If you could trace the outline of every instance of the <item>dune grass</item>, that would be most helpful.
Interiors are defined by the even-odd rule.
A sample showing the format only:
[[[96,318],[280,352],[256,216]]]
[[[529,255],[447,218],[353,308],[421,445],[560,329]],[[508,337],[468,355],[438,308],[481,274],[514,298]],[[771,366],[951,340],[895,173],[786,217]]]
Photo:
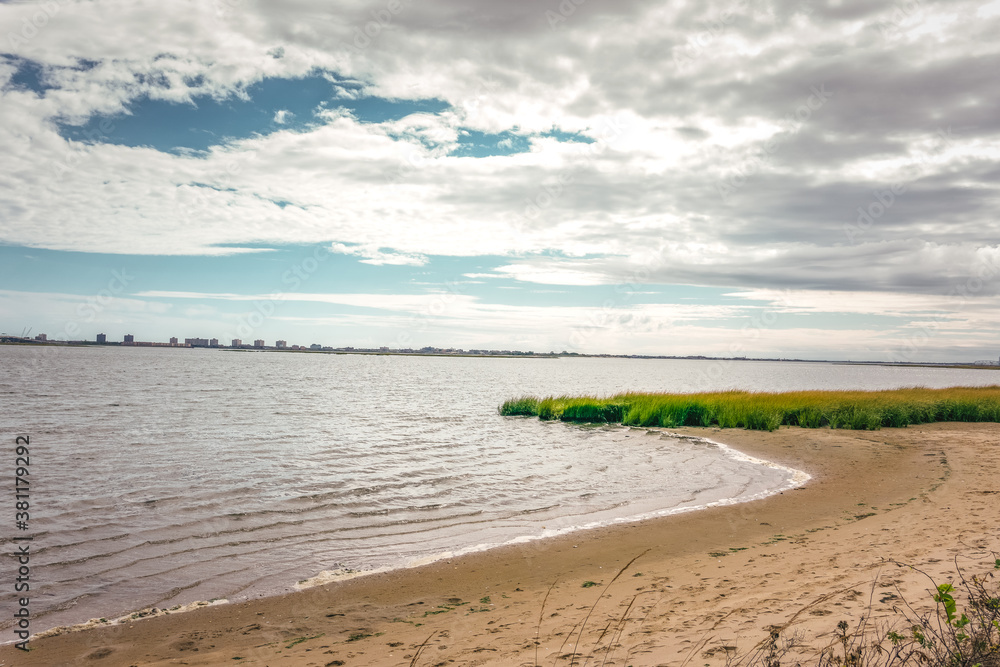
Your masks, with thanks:
[[[627,425],[668,427],[691,426],[713,426],[773,431],[782,425],[868,430],[942,421],[973,422],[1000,422],[1000,386],[933,389],[919,387],[879,391],[808,391],[777,393],[737,391],[683,394],[626,393],[603,398],[593,396],[523,397],[508,400],[497,409],[505,416],[537,416],[541,419],[574,422],[619,423]]]

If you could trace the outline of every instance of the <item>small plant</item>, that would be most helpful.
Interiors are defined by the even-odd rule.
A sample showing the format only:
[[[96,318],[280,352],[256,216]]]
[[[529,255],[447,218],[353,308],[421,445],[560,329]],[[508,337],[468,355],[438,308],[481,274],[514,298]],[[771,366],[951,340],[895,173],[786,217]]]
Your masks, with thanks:
[[[536,416],[538,413],[538,400],[533,397],[521,397],[523,398],[509,400],[504,403],[499,409],[500,414],[507,416]]]
[[[600,585],[596,582],[592,581],[584,581],[582,585],[583,588],[587,588],[596,586]]]
[[[899,616],[896,622],[880,626],[870,622],[871,608],[853,629],[843,620],[838,623],[833,646],[823,650],[816,665],[823,667],[1000,667],[1000,593],[992,572],[967,578],[955,562],[959,587],[947,583],[935,585],[932,597],[935,604],[933,612],[919,613],[904,600],[901,607],[894,607]],[[750,653],[740,658],[732,657],[726,663],[731,667],[778,667],[780,658],[787,652],[789,644],[780,645],[779,640],[782,628],[778,628]],[[961,593],[966,609],[961,611],[956,595]],[[1000,569],[1000,559],[996,559],[994,569]],[[930,576],[917,570],[932,582]]]

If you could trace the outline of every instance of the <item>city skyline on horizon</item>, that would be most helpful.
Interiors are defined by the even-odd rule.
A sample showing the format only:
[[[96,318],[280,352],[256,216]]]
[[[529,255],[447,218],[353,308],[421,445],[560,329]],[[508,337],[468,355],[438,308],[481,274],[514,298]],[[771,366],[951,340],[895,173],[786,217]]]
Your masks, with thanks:
[[[36,334],[33,338],[27,330],[19,336],[0,331],[0,343],[8,343],[17,340],[24,343],[44,343],[82,345],[98,345],[116,347],[153,347],[223,349],[236,349],[322,352],[403,354],[422,353],[437,355],[510,356],[571,356],[691,359],[718,359],[760,361],[784,361],[910,364],[1000,366],[1000,356],[995,359],[968,359],[956,361],[869,359],[827,359],[816,357],[760,357],[741,355],[721,356],[697,354],[686,355],[592,352],[584,353],[561,350],[540,351],[519,349],[444,347],[430,345],[421,347],[360,347],[352,345],[333,346],[315,342],[307,344],[290,343],[283,339],[275,340],[273,345],[268,345],[266,339],[255,339],[251,342],[240,339],[233,339],[228,342],[215,338],[185,338],[182,343],[180,337],[170,336],[167,342],[136,340],[133,334],[123,334],[121,341],[109,340],[104,332],[97,334],[94,342],[86,339],[70,340],[49,338],[45,333]]]
[[[301,344],[288,344],[288,340],[280,339],[276,340],[273,345],[268,345],[265,339],[255,339],[251,342],[240,339],[231,339],[228,343],[217,338],[186,337],[182,343],[180,337],[170,336],[167,342],[160,341],[136,340],[134,334],[123,334],[121,341],[110,339],[103,333],[97,333],[94,341],[87,339],[71,339],[49,338],[47,333],[42,332],[32,336],[30,330],[25,330],[19,335],[13,335],[6,332],[0,332],[0,340],[10,339],[26,342],[88,344],[95,343],[100,345],[121,346],[193,347],[214,348],[231,348],[282,349],[363,350],[396,351],[404,350],[413,351],[415,348],[390,348],[386,345],[375,348],[357,348],[353,346],[345,346],[335,347],[319,343]],[[465,352],[518,353],[537,354],[533,351],[503,350],[487,350],[476,348],[445,348],[434,346],[426,346],[416,349],[464,353]]]

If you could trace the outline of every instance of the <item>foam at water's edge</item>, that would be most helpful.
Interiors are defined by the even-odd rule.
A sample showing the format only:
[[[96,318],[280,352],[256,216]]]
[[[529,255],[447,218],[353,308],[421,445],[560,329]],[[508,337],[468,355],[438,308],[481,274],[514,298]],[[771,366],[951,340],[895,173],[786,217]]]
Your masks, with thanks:
[[[82,631],[98,627],[105,627],[117,625],[127,622],[133,622],[154,617],[182,613],[208,606],[215,606],[229,603],[228,599],[217,599],[208,601],[197,601],[183,605],[179,605],[166,609],[152,607],[129,613],[113,619],[93,618],[85,622],[73,625],[56,627],[35,634],[30,637],[29,641],[40,638],[60,635],[65,633]],[[14,643],[16,640],[5,642],[0,642],[0,645]]]
[[[334,582],[390,571],[397,568],[387,567],[362,570],[357,570],[346,568],[340,568],[333,570],[325,570],[312,577],[305,580],[298,581],[294,586],[295,590],[302,590]]]
[[[704,504],[677,507],[603,521],[597,521],[556,529],[547,529],[538,534],[519,536],[502,542],[473,545],[456,550],[443,552],[411,560],[397,567],[387,567],[369,570],[347,570],[343,569],[324,571],[312,578],[295,585],[298,590],[333,582],[398,569],[407,569],[419,567],[447,559],[509,545],[522,544],[576,532],[614,525],[631,523],[715,507],[739,504],[761,499],[803,486],[812,478],[809,474],[800,470],[748,455],[729,446],[700,436],[683,436],[664,430],[665,435],[681,438],[691,438],[715,446],[729,458],[782,471],[791,476],[784,485],[745,496],[722,499]]]

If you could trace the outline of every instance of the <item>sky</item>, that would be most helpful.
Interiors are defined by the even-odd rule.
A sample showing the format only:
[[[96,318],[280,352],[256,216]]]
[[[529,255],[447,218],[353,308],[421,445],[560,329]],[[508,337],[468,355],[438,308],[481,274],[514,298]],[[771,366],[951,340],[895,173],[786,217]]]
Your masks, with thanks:
[[[1000,84],[1000,1],[564,0],[186,1],[43,0],[0,3],[0,331],[59,339],[204,337],[361,347],[414,347],[899,361],[972,361],[1000,356]]]

